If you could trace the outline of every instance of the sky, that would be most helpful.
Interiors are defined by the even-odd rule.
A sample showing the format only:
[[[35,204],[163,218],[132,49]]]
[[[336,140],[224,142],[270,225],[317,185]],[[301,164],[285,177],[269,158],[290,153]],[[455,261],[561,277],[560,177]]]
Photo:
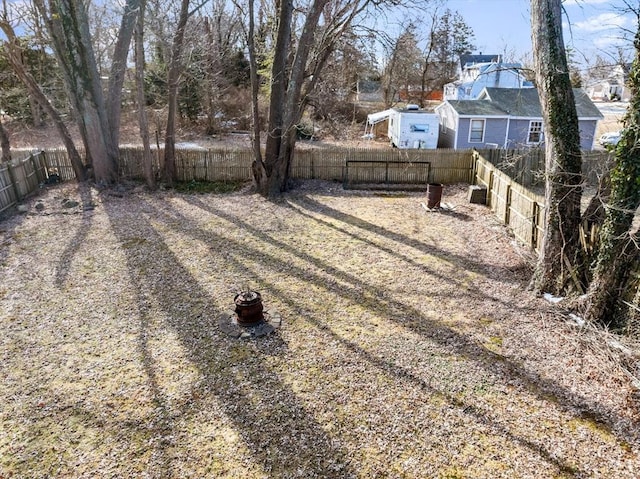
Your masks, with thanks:
[[[475,34],[476,53],[482,52],[487,54],[506,53],[513,53],[516,60],[520,60],[524,55],[531,54],[530,19],[530,0],[450,0],[446,3],[450,9],[459,11]],[[624,29],[635,33],[636,21],[632,15],[621,15],[623,0],[564,0],[565,15],[563,20],[565,44],[570,45],[575,52],[576,61],[583,64],[594,58],[597,53],[605,57],[607,52],[615,51],[614,44],[624,44],[631,60],[633,51],[628,31],[626,43],[621,41]],[[632,4],[639,0],[628,0]]]

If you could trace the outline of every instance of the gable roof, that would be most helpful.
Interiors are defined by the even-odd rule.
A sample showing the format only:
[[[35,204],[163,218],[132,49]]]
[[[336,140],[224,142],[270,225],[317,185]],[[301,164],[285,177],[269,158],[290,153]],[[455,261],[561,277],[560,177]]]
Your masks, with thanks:
[[[486,63],[499,62],[501,57],[499,54],[487,55],[477,54],[479,55],[469,54],[461,54],[460,57],[460,67],[464,69],[465,65],[471,64]]]
[[[460,116],[482,116],[542,118],[542,111],[538,93],[536,88],[525,88],[521,89],[511,88],[494,88],[486,87],[477,100],[449,100],[449,103]],[[603,115],[582,89],[574,89],[577,113],[579,118],[587,118],[602,119]]]

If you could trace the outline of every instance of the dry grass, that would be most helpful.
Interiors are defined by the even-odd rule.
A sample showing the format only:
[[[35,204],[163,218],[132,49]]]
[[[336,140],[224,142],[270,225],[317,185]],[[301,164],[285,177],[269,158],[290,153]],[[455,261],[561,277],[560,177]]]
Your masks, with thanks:
[[[446,187],[444,201],[457,206],[453,212],[426,212],[421,206],[425,194],[346,192],[337,185],[310,181],[274,204],[246,191],[227,195],[146,194],[141,188],[81,192],[73,185],[61,185],[30,201],[30,213],[0,223],[1,306],[0,477],[301,478],[535,478],[570,477],[637,478],[640,473],[639,397],[627,370],[639,358],[628,352],[625,362],[605,342],[611,335],[570,325],[549,304],[527,293],[528,267],[523,254],[483,206],[466,204],[465,186]],[[261,292],[269,308],[280,311],[285,325],[275,336],[248,341],[232,339],[218,331],[217,316],[230,308],[235,291],[247,284]]]

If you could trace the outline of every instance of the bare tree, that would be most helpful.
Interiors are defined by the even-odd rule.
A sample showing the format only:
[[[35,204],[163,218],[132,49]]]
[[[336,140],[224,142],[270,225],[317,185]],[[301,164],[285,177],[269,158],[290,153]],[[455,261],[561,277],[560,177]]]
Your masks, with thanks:
[[[51,39],[52,46],[61,67],[71,103],[77,115],[77,121],[84,144],[96,181],[107,184],[117,181],[118,148],[120,108],[122,89],[122,79],[126,65],[126,60],[140,0],[129,0],[125,3],[123,17],[112,60],[109,95],[106,100],[104,94],[93,48],[88,16],[88,4],[81,0],[34,0],[35,5],[46,26]]]
[[[576,276],[577,262],[580,257],[579,228],[582,187],[580,139],[577,114],[562,33],[561,0],[531,0],[531,13],[532,35],[536,81],[541,102],[545,129],[546,178],[545,199],[545,231],[541,252],[534,279],[534,287],[539,290],[562,295],[570,285],[580,288],[572,279]]]
[[[139,13],[134,34],[135,58],[136,95],[138,106],[138,116],[140,133],[143,145],[143,169],[147,187],[153,191],[156,187],[156,183],[153,168],[149,134],[148,119],[146,111],[146,101],[144,87],[144,24],[146,4],[146,0],[140,0]]]
[[[398,100],[401,92],[408,97],[411,86],[420,84],[421,80],[422,58],[422,53],[418,45],[418,38],[416,34],[416,26],[412,21],[404,26],[399,36],[389,46],[389,52],[383,74],[383,93],[385,106],[389,107]]]
[[[303,114],[310,94],[319,80],[320,74],[338,40],[369,5],[369,0],[311,0],[306,4],[294,7],[292,0],[283,0],[277,4],[277,27],[271,67],[269,114],[264,158],[254,146],[255,157],[253,168],[254,179],[259,192],[268,197],[277,196],[288,187],[289,170],[296,142],[296,126]],[[294,20],[294,14],[300,21],[301,28],[294,28],[298,25]],[[260,145],[259,138],[254,138],[254,145]],[[257,61],[251,61],[253,67],[257,66]],[[251,75],[255,81],[257,75]]]
[[[132,37],[137,21],[138,16],[141,10],[141,0],[127,0],[124,6],[120,27],[118,31],[112,57],[110,72],[108,79],[107,102],[106,106],[107,110],[107,122],[111,130],[112,142],[116,148],[119,146],[119,138],[121,117],[123,85],[127,68],[127,59]]]
[[[182,68],[181,59],[185,30],[189,16],[189,0],[181,0],[181,6],[176,29],[174,34],[171,51],[171,55],[168,74],[168,112],[165,136],[165,144],[163,180],[170,185],[174,183],[176,174],[175,157],[175,143],[176,121],[178,104],[177,97],[181,70]]]
[[[68,153],[74,172],[78,181],[85,181],[87,177],[85,166],[75,145],[70,133],[59,112],[52,104],[33,77],[26,68],[22,60],[22,50],[18,39],[12,26],[8,20],[7,21],[6,8],[2,19],[0,19],[0,28],[6,36],[8,40],[3,44],[4,50],[13,70],[16,75],[26,87],[30,95],[42,108],[52,120]]]
[[[104,98],[100,82],[100,78],[92,48],[86,6],[82,1],[62,0],[46,4],[44,0],[33,0],[40,14],[44,19],[51,37],[54,50],[62,69],[70,100],[76,112],[78,124],[89,161],[92,166],[95,177],[98,182],[109,183],[115,182],[117,178],[117,148],[112,142],[111,132],[108,123]]]

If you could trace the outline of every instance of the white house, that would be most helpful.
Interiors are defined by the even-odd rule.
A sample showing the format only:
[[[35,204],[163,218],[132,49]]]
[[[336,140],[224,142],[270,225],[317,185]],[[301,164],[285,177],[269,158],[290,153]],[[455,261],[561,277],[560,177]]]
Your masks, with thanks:
[[[609,101],[619,100],[626,101],[630,100],[631,92],[627,85],[631,64],[617,64],[609,68],[601,67],[599,72],[595,72],[592,79],[586,83],[585,90],[592,100]]]
[[[444,85],[444,100],[463,100],[476,99],[485,88],[532,88],[533,84],[523,76],[521,63],[503,63],[499,55],[495,56],[488,56],[491,61],[485,61],[487,56],[477,56],[467,55],[461,57],[461,63],[460,78],[454,82]]]

